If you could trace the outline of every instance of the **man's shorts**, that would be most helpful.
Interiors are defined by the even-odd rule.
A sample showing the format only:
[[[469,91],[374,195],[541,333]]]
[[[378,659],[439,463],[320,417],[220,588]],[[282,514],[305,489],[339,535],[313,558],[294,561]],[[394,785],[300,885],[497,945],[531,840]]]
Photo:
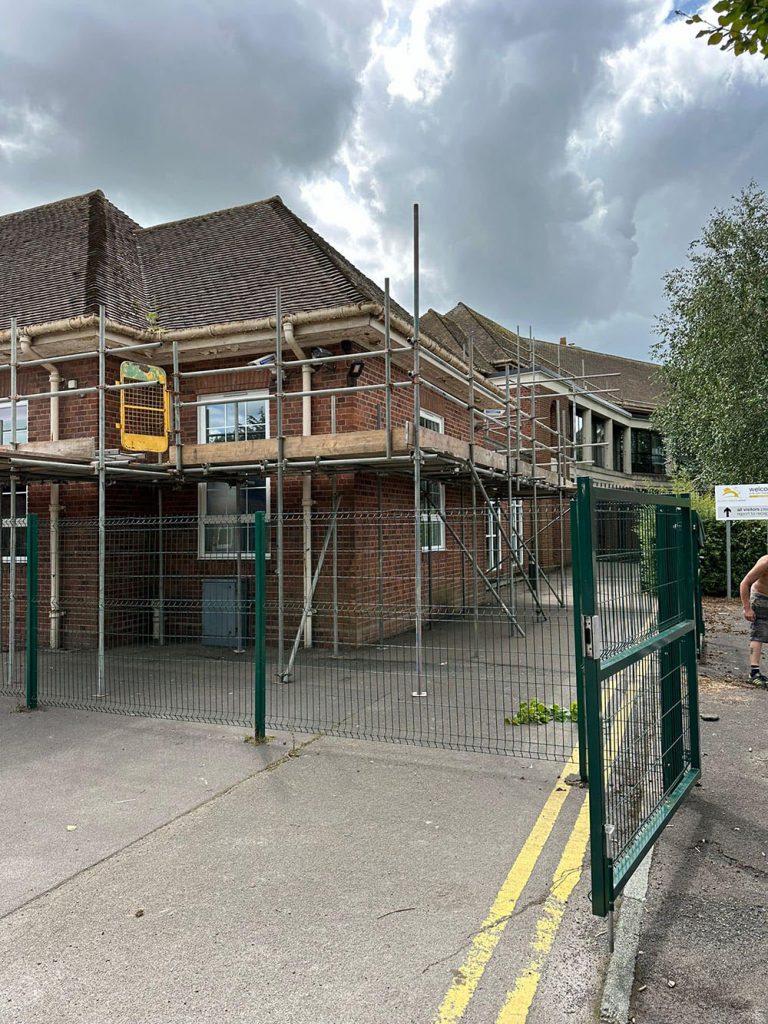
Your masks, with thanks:
[[[768,643],[768,596],[764,596],[760,594],[753,594],[751,598],[751,606],[755,614],[755,619],[751,622],[750,639],[764,643]]]

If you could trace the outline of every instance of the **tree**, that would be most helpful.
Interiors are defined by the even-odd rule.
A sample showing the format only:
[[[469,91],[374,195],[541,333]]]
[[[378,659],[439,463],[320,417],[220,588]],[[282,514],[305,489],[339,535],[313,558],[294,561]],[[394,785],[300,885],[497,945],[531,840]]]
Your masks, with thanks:
[[[679,10],[674,13],[686,18],[687,24],[704,26],[697,32],[697,38],[707,37],[707,43],[712,46],[719,45],[721,50],[731,50],[737,56],[746,53],[754,54],[761,52],[764,58],[768,57],[768,0],[721,0],[714,4],[713,10],[718,16],[716,25],[706,20],[699,14],[691,14]]]
[[[755,483],[768,481],[768,197],[753,183],[735,198],[730,210],[715,212],[699,238],[690,245],[688,263],[664,276],[668,309],[657,321],[657,333],[662,337],[653,350],[660,362],[667,396],[655,415],[656,424],[664,436],[668,455],[701,491],[721,483]]]

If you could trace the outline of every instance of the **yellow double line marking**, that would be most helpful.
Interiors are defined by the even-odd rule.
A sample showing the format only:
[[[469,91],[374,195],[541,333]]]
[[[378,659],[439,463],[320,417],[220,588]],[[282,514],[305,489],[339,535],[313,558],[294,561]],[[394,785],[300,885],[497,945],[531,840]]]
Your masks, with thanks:
[[[456,973],[439,1009],[434,1024],[455,1024],[464,1014],[482,976],[500,940],[524,888],[531,876],[539,857],[559,815],[570,788],[565,782],[567,776],[578,771],[578,754],[575,750],[558,779],[498,893],[487,917],[474,937],[465,961]]]

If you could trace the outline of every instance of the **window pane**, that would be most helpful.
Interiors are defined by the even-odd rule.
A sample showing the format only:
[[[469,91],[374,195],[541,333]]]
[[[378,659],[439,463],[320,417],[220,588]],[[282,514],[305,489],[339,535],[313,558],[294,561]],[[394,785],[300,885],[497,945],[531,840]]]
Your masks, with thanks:
[[[213,443],[217,442],[221,442],[225,440],[225,409],[224,405],[217,404],[205,406],[206,426],[204,441]]]
[[[237,514],[236,493],[235,487],[223,482],[208,482],[206,486],[206,516],[217,516],[226,515],[233,516]]]

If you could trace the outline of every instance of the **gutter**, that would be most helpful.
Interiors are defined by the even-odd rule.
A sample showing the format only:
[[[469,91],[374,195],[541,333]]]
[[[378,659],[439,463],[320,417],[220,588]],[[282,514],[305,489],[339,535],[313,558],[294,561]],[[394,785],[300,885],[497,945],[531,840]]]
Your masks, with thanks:
[[[276,324],[274,315],[196,327],[173,330],[134,328],[111,319],[106,320],[106,330],[118,333],[137,341],[181,342],[222,337],[229,335],[275,329]],[[367,301],[320,310],[289,314],[283,318],[284,325],[290,324],[296,327],[304,325],[331,322],[365,314],[377,320],[384,320],[384,306],[378,302]],[[98,327],[98,314],[89,314],[25,327],[22,333],[30,339],[38,339],[57,334],[80,331]],[[420,334],[419,342],[422,347],[465,376],[469,375],[469,365],[426,335]],[[483,387],[504,402],[503,392],[490,380],[475,369],[473,378]],[[390,316],[390,323],[402,336],[411,337],[412,325],[400,317]],[[10,329],[0,330],[0,343],[10,342]]]

